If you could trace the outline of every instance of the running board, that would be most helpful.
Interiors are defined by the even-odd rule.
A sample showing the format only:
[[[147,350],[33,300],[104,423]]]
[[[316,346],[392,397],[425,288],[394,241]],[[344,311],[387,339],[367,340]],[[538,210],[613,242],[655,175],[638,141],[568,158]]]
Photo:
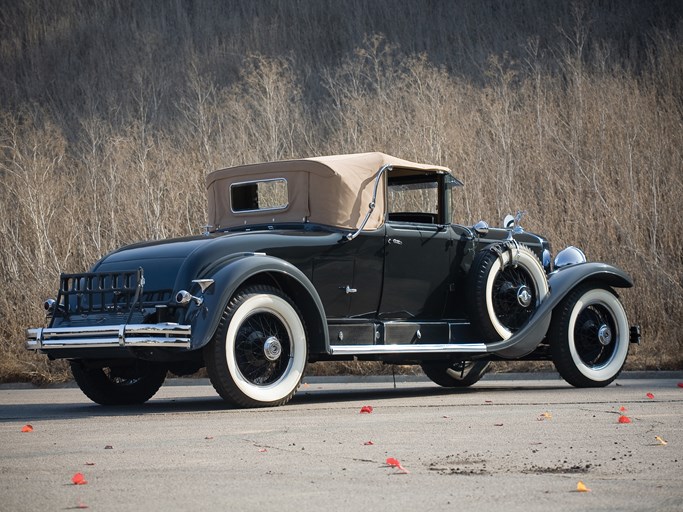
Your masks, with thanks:
[[[330,353],[333,355],[360,355],[383,354],[411,354],[466,353],[484,353],[488,352],[486,343],[461,343],[459,344],[399,344],[377,345],[334,345],[330,346]]]

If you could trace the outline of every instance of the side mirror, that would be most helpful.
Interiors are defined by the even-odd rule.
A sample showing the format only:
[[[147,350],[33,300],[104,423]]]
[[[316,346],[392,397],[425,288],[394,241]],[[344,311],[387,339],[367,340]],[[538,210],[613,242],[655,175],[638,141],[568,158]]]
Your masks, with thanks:
[[[508,229],[513,229],[515,224],[515,219],[512,215],[508,214],[503,220],[503,228]]]

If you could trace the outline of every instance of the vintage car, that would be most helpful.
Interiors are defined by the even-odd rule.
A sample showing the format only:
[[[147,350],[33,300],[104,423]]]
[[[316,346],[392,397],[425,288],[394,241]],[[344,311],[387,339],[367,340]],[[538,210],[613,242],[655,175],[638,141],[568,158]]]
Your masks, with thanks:
[[[374,360],[394,364],[419,364],[429,379],[442,386],[457,388],[476,383],[494,360],[552,360],[563,378],[576,387],[605,386],[619,376],[631,343],[640,341],[639,327],[630,325],[615,290],[634,285],[627,273],[609,264],[589,262],[578,248],[568,247],[552,258],[549,241],[522,229],[517,219],[508,218],[500,229],[481,221],[470,227],[451,223],[451,196],[461,184],[446,167],[414,163],[377,152],[262,163],[219,170],[207,175],[209,225],[203,235],[128,245],[105,256],[87,273],[62,275],[57,298],[46,301],[48,327],[27,329],[27,348],[45,353],[52,359],[68,359],[77,384],[92,401],[105,405],[142,403],[154,396],[169,372],[178,375],[191,374],[205,366],[214,388],[227,402],[240,407],[284,405],[298,389],[308,361]]]

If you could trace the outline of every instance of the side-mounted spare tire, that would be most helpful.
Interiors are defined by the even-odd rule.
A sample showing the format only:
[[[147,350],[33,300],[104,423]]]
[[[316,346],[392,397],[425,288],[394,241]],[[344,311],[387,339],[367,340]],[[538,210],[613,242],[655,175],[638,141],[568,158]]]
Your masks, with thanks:
[[[534,252],[525,246],[510,242],[490,247],[481,251],[476,255],[468,276],[468,306],[471,322],[476,331],[487,341],[494,341],[508,338],[526,323],[549,292],[548,280],[543,266]]]

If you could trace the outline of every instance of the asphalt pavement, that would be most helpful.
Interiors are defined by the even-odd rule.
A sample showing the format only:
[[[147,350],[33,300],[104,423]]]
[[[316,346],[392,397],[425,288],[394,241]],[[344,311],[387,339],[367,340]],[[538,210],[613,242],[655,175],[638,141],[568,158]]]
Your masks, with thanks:
[[[106,511],[217,510],[263,511],[342,510],[476,510],[516,512],[563,510],[682,511],[683,502],[683,372],[671,373],[626,374],[605,389],[574,389],[552,374],[490,375],[469,390],[446,390],[422,379],[404,377],[364,379],[307,379],[291,403],[279,408],[243,410],[227,408],[206,380],[172,379],[152,400],[143,406],[106,408],[93,404],[75,387],[0,386],[0,511],[85,509]],[[71,480],[78,472],[87,483],[77,485]]]

